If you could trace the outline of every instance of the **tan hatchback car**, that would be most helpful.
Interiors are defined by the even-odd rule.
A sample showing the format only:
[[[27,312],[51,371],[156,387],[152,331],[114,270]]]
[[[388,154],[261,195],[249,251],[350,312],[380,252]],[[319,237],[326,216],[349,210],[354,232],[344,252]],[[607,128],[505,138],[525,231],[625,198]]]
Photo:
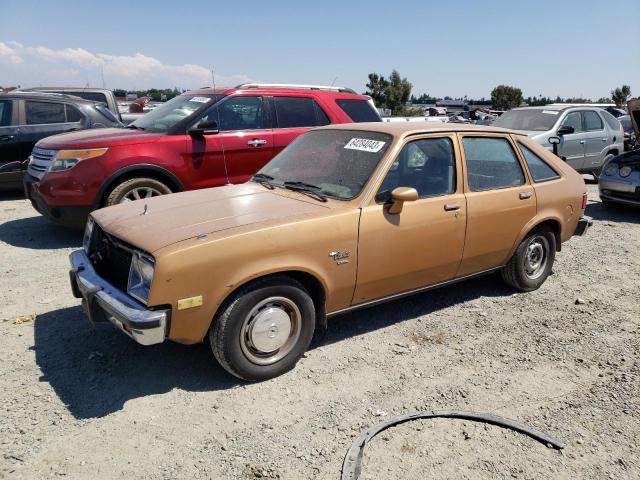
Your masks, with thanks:
[[[548,276],[561,243],[585,232],[592,221],[583,215],[587,198],[584,182],[575,170],[525,136],[498,128],[446,124],[430,125],[372,123],[321,128],[302,135],[245,184],[175,194],[106,208],[93,212],[86,227],[83,249],[71,253],[71,284],[92,322],[109,321],[142,345],[154,344],[169,340],[191,345],[208,338],[217,361],[234,376],[249,380],[264,380],[291,370],[308,347],[316,329],[325,327],[329,316],[498,270],[509,285],[524,292],[538,288]]]

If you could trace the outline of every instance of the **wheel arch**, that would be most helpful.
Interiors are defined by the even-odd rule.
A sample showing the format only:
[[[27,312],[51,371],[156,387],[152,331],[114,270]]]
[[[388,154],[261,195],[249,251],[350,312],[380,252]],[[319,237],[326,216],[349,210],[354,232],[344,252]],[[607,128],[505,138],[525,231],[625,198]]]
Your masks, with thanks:
[[[516,241],[512,250],[510,253],[509,258],[513,255],[518,246],[527,235],[536,229],[545,226],[549,227],[552,231],[556,239],[556,251],[560,253],[562,242],[562,223],[559,218],[553,217],[546,217],[544,218],[536,218],[532,220],[526,225],[521,234]]]
[[[184,186],[178,177],[173,173],[166,169],[153,164],[139,163],[122,168],[110,175],[102,184],[96,196],[95,203],[95,208],[99,208],[103,206],[107,196],[117,183],[134,178],[143,176],[155,179],[164,183],[174,192],[184,191]]]

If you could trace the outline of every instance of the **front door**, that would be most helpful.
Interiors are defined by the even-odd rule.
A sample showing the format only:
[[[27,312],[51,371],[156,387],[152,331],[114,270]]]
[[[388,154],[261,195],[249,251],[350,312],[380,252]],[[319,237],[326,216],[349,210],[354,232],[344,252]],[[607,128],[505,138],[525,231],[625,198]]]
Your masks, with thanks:
[[[23,159],[19,147],[19,128],[12,119],[14,118],[13,102],[10,100],[0,100],[0,190],[7,189],[20,188],[22,175],[21,170],[20,163]]]
[[[566,160],[567,163],[577,170],[581,169],[584,163],[585,147],[585,143],[581,112],[569,112],[562,121],[560,126],[569,126],[574,128],[574,133],[562,135],[559,147],[558,155]]]
[[[457,276],[465,276],[501,266],[508,261],[510,252],[524,227],[536,213],[536,202],[535,191],[526,178],[522,166],[515,153],[515,147],[507,136],[495,136],[463,135],[462,140],[467,176],[466,198],[467,202],[467,231],[463,258]]]
[[[405,144],[380,186],[374,201],[362,209],[359,233],[357,282],[353,300],[353,305],[443,282],[453,278],[461,261],[465,239],[466,205],[461,183],[462,177],[455,137],[438,135],[413,140]],[[414,202],[405,202],[400,213],[391,215],[387,209],[391,191],[398,187],[411,187],[417,190],[420,199]]]

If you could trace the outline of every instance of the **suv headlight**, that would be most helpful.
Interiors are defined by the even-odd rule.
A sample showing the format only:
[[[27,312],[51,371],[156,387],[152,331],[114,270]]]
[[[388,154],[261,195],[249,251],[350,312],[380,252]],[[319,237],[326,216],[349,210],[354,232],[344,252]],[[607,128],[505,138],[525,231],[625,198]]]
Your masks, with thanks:
[[[92,217],[88,217],[84,233],[83,240],[83,248],[88,255],[94,226],[94,221]]]
[[[132,257],[128,281],[127,293],[144,303],[148,302],[149,293],[153,279],[155,264],[154,259],[148,255],[138,251],[134,251]]]
[[[98,157],[104,155],[108,150],[108,148],[104,148],[73,150],[61,150],[56,153],[52,160],[48,171],[51,172],[63,171],[72,168],[80,162],[80,161]]]

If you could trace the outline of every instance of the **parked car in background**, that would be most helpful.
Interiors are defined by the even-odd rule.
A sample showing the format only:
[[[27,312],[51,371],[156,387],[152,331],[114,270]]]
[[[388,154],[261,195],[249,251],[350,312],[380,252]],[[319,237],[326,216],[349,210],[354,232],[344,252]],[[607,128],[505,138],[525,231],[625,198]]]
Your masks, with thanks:
[[[25,180],[25,190],[37,211],[63,225],[83,226],[89,212],[97,208],[175,192],[244,182],[299,135],[313,127],[331,124],[381,120],[371,100],[346,88],[272,84],[245,84],[234,88],[194,90],[176,97],[143,116],[124,129],[110,129],[93,132],[81,132],[49,138],[38,143]],[[71,150],[79,154],[62,169],[52,169],[61,153]]]
[[[117,100],[113,91],[105,88],[77,87],[34,87],[21,89],[19,91],[28,92],[38,92],[64,94],[79,97],[87,100],[104,103],[117,119],[122,122]]]
[[[548,140],[552,137],[559,137],[558,155],[580,173],[590,173],[597,179],[605,162],[624,151],[624,135],[620,123],[611,114],[600,108],[581,106],[552,105],[543,107],[531,107],[517,108],[506,112],[493,122],[493,126],[512,129],[524,132],[535,141],[547,149],[552,150],[552,145]]]
[[[640,206],[640,150],[632,150],[613,158],[608,161],[604,167],[603,172],[599,180],[599,192],[602,203],[606,207],[610,207],[622,205]]]
[[[268,163],[248,183],[154,198],[93,211],[85,229],[83,249],[71,253],[71,284],[75,297],[82,298],[85,311],[93,322],[109,322],[141,344],[150,345],[170,340],[191,345],[208,339],[216,360],[231,374],[247,380],[264,380],[291,370],[308,347],[316,328],[325,327],[327,317],[498,270],[507,284],[520,291],[534,291],[548,278],[561,243],[584,233],[592,221],[584,215],[587,191],[582,177],[561,160],[526,137],[503,129],[440,123],[384,122],[321,127],[301,136]]]
[[[634,149],[636,146],[636,140],[637,138],[634,126],[630,115],[625,115],[616,118],[621,123],[624,133],[624,150],[626,151]]]
[[[13,92],[0,96],[0,190],[22,190],[24,174],[27,168],[28,159],[36,142],[49,136],[72,131],[122,126],[119,121],[103,104],[67,95],[32,92]],[[39,168],[36,161],[33,168]]]

